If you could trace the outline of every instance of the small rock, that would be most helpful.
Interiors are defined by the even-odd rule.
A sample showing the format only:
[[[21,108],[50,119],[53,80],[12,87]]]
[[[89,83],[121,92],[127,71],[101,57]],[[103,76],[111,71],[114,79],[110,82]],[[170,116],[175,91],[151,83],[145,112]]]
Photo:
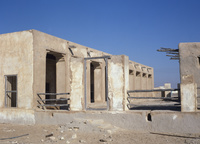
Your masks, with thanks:
[[[108,133],[111,134],[112,134],[112,131],[111,130],[107,130]]]
[[[50,137],[53,136],[53,133],[46,135],[46,137]]]
[[[51,140],[54,141],[56,138],[52,136],[48,138]]]
[[[87,142],[83,140],[79,140],[80,143],[85,143]]]
[[[67,141],[66,140],[66,144],[69,144],[71,142]]]
[[[68,130],[72,130],[72,127],[69,127]]]
[[[113,141],[113,140],[111,136],[108,137],[109,141]]]
[[[76,131],[79,130],[79,127],[74,127],[72,128]]]
[[[101,139],[98,141],[103,142],[107,142],[107,140]]]
[[[78,135],[74,134],[72,135],[72,139],[74,139],[78,137],[76,136]]]
[[[42,140],[41,138],[41,142],[44,142],[43,138]]]
[[[64,140],[64,137],[61,137],[60,140]]]
[[[60,131],[62,133],[65,131]]]

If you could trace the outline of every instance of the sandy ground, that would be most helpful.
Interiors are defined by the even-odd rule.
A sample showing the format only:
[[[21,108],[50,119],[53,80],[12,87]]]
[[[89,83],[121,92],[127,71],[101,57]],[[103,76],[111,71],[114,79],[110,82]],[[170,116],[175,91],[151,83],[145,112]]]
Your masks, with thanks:
[[[116,127],[108,124],[104,125],[98,120],[94,121],[90,121],[74,122],[73,121],[64,125],[20,125],[4,124],[0,124],[0,143],[5,144],[35,144],[50,143],[67,144],[65,143],[76,144],[84,143],[87,144],[162,144],[177,144],[181,143],[186,144],[200,144],[200,134],[166,134],[162,134],[147,132],[137,132],[133,130],[128,130]]]

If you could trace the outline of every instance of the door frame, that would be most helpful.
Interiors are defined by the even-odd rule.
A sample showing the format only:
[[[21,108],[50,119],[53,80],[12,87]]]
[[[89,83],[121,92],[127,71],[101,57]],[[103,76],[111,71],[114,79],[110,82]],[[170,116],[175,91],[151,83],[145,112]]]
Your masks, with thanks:
[[[86,112],[87,108],[87,73],[86,68],[87,70],[87,65],[86,61],[88,60],[97,59],[104,59],[106,65],[105,66],[105,94],[107,102],[107,110],[109,110],[109,105],[108,90],[108,59],[112,58],[109,56],[103,56],[101,57],[90,57],[84,58],[84,95],[85,105],[84,109]]]

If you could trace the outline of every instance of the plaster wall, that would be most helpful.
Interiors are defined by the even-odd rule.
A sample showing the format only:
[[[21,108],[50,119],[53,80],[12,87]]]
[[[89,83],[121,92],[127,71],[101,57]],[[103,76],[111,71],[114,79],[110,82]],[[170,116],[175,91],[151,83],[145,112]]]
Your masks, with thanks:
[[[196,43],[197,42],[193,43],[180,43],[179,46],[180,64],[180,71],[181,83],[190,83],[190,81],[186,81],[182,79],[184,79],[184,76],[191,76],[191,80],[194,80],[194,83],[197,83],[197,87],[200,87],[200,62],[198,57],[200,57],[200,43]],[[198,92],[199,94],[200,92],[200,91]]]
[[[71,79],[70,62],[71,57],[77,58],[80,57],[87,57],[91,56],[92,57],[106,55],[108,54],[106,53],[83,46],[69,41],[49,35],[45,33],[40,32],[36,30],[31,30],[31,31],[33,35],[33,42],[34,56],[33,60],[34,60],[34,88],[34,105],[36,108],[38,96],[37,98],[37,93],[43,93],[45,92],[45,88],[46,60],[46,55],[48,52],[52,52],[57,53],[62,55],[65,61],[65,64],[57,63],[57,67],[61,67],[62,64],[63,68],[65,67],[65,73],[61,70],[62,68],[58,71],[57,72],[57,88],[56,92],[64,93],[68,92],[72,92],[70,84]],[[58,85],[60,85],[63,84],[67,86],[64,88],[62,88]],[[61,75],[65,75],[65,79],[58,76]],[[71,46],[77,47],[69,49],[70,45]]]
[[[129,90],[142,90],[153,89],[154,87],[154,75],[153,68],[145,65],[143,65],[139,63],[134,62],[129,60],[129,73],[131,72],[131,74],[129,74],[129,86]],[[142,97],[149,96],[153,96],[153,93],[145,93],[139,92],[141,93],[130,93],[130,96],[134,96],[139,97],[144,96]]]
[[[199,42],[196,42],[192,43],[180,43],[179,46],[180,65],[180,69],[181,87],[181,103],[182,111],[196,111],[197,109],[197,104],[199,101],[199,99],[197,99],[197,96],[200,95],[200,89],[197,89],[197,87],[200,87],[200,44]]]
[[[1,109],[0,112],[0,119],[1,123],[6,123],[19,124],[23,124],[30,125],[35,124],[35,115],[34,111],[29,109],[30,110],[26,109]]]
[[[108,96],[110,100],[110,110],[117,110],[122,111],[123,109],[123,98],[124,92],[123,94],[124,84],[124,79],[123,62],[123,57],[121,56],[111,56],[111,58],[108,62],[108,89],[109,91]]]
[[[197,89],[196,84],[192,83],[188,84],[181,84],[181,111],[184,112],[195,112],[197,109]]]
[[[169,134],[175,134],[179,135],[184,134],[199,134],[200,132],[200,122],[199,124],[200,118],[200,113],[175,112],[169,112],[149,111],[142,111],[130,112],[132,111],[124,112],[97,112],[99,111],[91,112],[91,111],[86,113],[84,112],[62,113],[56,112],[58,113],[46,112],[36,112],[35,114],[36,124],[64,124],[69,123],[72,121],[80,126],[80,128],[86,129],[88,128],[84,126],[90,125],[89,126],[94,124],[99,126],[103,128],[108,127],[112,130],[119,129],[117,128],[132,130],[140,132],[145,132]],[[147,116],[149,113],[151,116],[152,121],[148,121]],[[87,122],[87,125],[82,125],[79,123],[84,123],[82,122]]]
[[[84,78],[83,80],[84,74],[83,67],[84,67],[83,63],[83,59],[81,58],[73,58],[72,56],[70,64],[71,74],[71,79],[70,83],[71,89],[71,96],[70,101],[71,99],[70,107],[72,111],[82,111],[84,108]]]
[[[33,105],[32,106],[33,100],[33,48],[33,37],[31,32],[29,31],[24,31],[20,32],[17,32],[9,34],[6,34],[0,35],[0,59],[1,57],[0,64],[0,107],[2,108],[4,107],[5,93],[5,80],[4,76],[7,75],[17,75],[17,106],[18,108],[31,109]]]
[[[5,81],[3,76],[7,74],[17,74],[18,78],[18,107],[28,109],[37,108],[37,102],[38,98],[37,93],[46,93],[46,82],[53,81],[55,87],[49,92],[65,93],[70,92],[72,110],[83,110],[84,100],[83,101],[84,95],[83,58],[88,57],[97,57],[107,55],[109,54],[93,49],[62,39],[34,30],[28,30],[30,31],[25,31],[8,34],[0,35],[0,56],[2,60],[0,62],[1,69],[0,70],[0,83],[2,87],[0,93],[3,97],[4,93]],[[111,104],[111,110],[125,110],[127,101],[126,99],[127,95],[127,91],[129,88],[129,83],[134,89],[150,88],[149,84],[153,82],[153,77],[151,82],[146,79],[142,80],[142,76],[144,72],[143,65],[131,61],[134,67],[133,72],[132,82],[129,82],[129,70],[130,62],[128,57],[123,55],[119,56],[111,56],[111,58],[108,62],[108,66],[109,96]],[[97,102],[105,102],[105,62],[103,59],[99,60],[98,59],[94,61],[101,66],[95,70],[95,93],[97,93],[96,98]],[[53,70],[45,66],[48,65],[47,58],[47,53],[55,55],[57,58],[62,56],[62,61],[58,60]],[[93,60],[89,60],[87,63],[87,81],[90,81],[90,75],[88,71],[90,68],[88,67]],[[55,77],[50,80],[46,78],[47,71],[51,71]],[[0,101],[0,106],[4,107],[4,96]],[[140,72],[140,77],[136,78],[136,71]],[[90,85],[87,83],[87,92],[90,91]],[[74,76],[75,72],[80,76]],[[25,85],[29,90],[24,89]],[[76,48],[68,48],[72,46]],[[87,94],[87,98],[91,95]],[[54,72],[55,68],[57,72]],[[78,87],[78,90],[74,89]],[[152,77],[153,73],[151,71]]]

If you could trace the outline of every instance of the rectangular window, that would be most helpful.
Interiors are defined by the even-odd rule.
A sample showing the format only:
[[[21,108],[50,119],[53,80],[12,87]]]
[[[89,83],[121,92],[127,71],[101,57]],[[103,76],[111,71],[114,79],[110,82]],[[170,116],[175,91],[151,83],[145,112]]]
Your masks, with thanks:
[[[9,76],[5,76],[5,107],[17,107],[17,75],[7,75]]]
[[[196,57],[198,58],[198,63],[200,66],[200,56]]]

